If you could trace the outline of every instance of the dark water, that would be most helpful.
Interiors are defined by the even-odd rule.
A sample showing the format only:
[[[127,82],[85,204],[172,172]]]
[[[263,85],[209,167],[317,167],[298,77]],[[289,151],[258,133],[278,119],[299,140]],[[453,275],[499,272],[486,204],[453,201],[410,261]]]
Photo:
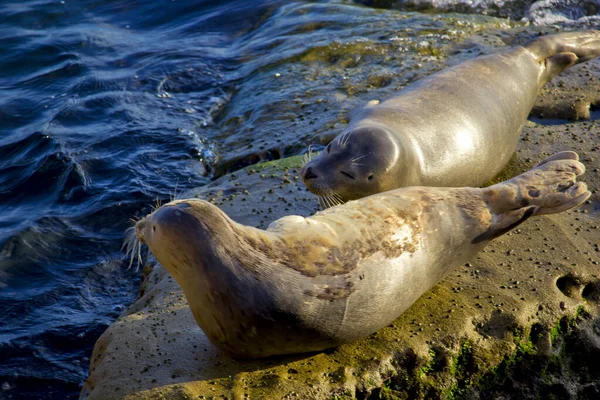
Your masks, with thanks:
[[[228,99],[228,80],[234,78],[236,66],[227,47],[262,19],[271,2],[181,1],[3,1],[0,8],[0,248],[0,398],[75,398],[86,375],[92,347],[98,336],[136,296],[140,275],[120,262],[120,243],[130,218],[143,212],[156,199],[168,199],[173,192],[204,184],[214,156],[210,141],[200,132],[203,126],[211,123],[211,114]]]
[[[300,152],[317,132],[332,132],[339,126],[338,109],[365,101],[363,82],[381,87],[382,94],[410,80],[414,67],[426,74],[436,54],[436,46],[477,29],[485,23],[503,26],[504,22],[423,15],[374,10],[338,2],[270,1],[266,0],[214,1],[154,0],[134,1],[30,1],[0,1],[0,344],[0,399],[75,399],[86,375],[94,341],[136,296],[141,275],[121,260],[120,246],[130,218],[145,214],[156,200],[167,200],[174,194],[206,183],[213,175],[256,161]],[[349,68],[371,57],[375,60],[366,70]],[[352,101],[342,102],[339,87]],[[314,116],[296,120],[300,112]]]

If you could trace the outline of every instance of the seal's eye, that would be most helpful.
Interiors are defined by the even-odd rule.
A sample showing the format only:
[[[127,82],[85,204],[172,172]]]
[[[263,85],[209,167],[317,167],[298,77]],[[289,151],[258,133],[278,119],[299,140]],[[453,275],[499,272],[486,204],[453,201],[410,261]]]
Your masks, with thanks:
[[[354,176],[353,176],[350,174],[343,171],[340,171],[341,173],[342,174],[348,178],[349,178],[353,180],[355,179]]]
[[[154,224],[152,228],[153,232],[157,231],[156,230],[156,226]]]
[[[328,144],[326,148],[327,153],[329,154],[330,152],[331,144]]]
[[[367,179],[369,180],[367,181],[372,181],[374,177],[372,173],[371,175],[369,175]]]

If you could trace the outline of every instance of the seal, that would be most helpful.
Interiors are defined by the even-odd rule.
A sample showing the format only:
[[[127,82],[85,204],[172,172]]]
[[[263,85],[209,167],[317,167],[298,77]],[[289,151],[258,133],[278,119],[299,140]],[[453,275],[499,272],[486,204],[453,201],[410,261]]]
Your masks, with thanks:
[[[212,203],[197,199],[179,200],[168,203],[139,221],[134,228],[137,239],[146,245],[182,288],[197,323],[214,345],[236,357],[258,357],[323,350],[366,336],[391,323],[414,302],[455,268],[475,256],[486,244],[535,215],[561,212],[582,203],[590,196],[587,186],[575,179],[585,171],[575,152],[563,152],[545,160],[533,169],[508,181],[485,188],[443,188],[421,187],[400,188],[327,209],[310,217],[286,216],[274,222],[265,230],[237,224]]]
[[[306,164],[301,173],[307,188],[320,197],[321,206],[325,207],[400,187],[424,185],[448,187],[475,186],[483,185],[499,173],[515,151],[520,133],[535,102],[538,92],[545,83],[567,68],[600,55],[600,31],[562,33],[539,38],[528,44],[495,54],[474,59],[441,71],[405,87],[397,95],[383,102],[372,101],[352,117],[348,126],[315,158]]]

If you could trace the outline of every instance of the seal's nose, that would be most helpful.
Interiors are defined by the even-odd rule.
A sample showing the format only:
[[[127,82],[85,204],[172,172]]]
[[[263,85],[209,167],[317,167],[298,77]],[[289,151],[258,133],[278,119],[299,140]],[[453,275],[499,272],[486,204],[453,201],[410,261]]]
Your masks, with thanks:
[[[147,223],[148,225],[148,217],[145,217],[137,222],[134,227],[134,233],[136,238],[141,242],[145,244],[146,244],[144,234],[144,228],[145,230]]]
[[[307,167],[303,172],[303,179],[306,180],[318,178],[318,176],[313,172],[311,167]]]

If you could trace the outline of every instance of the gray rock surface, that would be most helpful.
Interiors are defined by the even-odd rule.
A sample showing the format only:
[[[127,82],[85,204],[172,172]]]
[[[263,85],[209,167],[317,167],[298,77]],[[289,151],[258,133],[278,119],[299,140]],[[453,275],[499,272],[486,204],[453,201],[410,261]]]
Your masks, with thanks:
[[[301,399],[384,398],[534,398],[554,396],[558,398],[596,398],[600,390],[600,371],[596,361],[600,351],[600,149],[600,121],[581,121],[547,126],[548,119],[526,125],[516,155],[497,180],[502,180],[528,169],[545,156],[561,150],[577,150],[588,169],[583,179],[595,193],[581,208],[557,215],[545,216],[531,220],[486,248],[484,252],[428,292],[393,324],[362,340],[326,352],[254,361],[232,360],[212,346],[195,323],[179,287],[160,265],[149,263],[144,269],[145,277],[138,300],[98,339],[91,361],[90,374],[82,390],[82,399],[297,398]],[[251,166],[221,178],[183,197],[196,196],[213,201],[234,219],[245,224],[263,227],[285,214],[311,215],[317,208],[315,198],[306,192],[299,178],[300,157]],[[535,112],[556,118],[584,118],[586,106],[575,106],[576,99],[594,108],[600,88],[600,63],[596,61],[568,70],[543,90]],[[471,49],[478,49],[481,43],[473,38]],[[494,35],[482,42],[492,41],[500,36]]]
[[[357,3],[378,7],[408,10],[423,10],[443,12],[473,13],[520,20],[542,26],[556,25],[573,26],[597,25],[600,21],[600,0],[595,0],[358,0]]]

